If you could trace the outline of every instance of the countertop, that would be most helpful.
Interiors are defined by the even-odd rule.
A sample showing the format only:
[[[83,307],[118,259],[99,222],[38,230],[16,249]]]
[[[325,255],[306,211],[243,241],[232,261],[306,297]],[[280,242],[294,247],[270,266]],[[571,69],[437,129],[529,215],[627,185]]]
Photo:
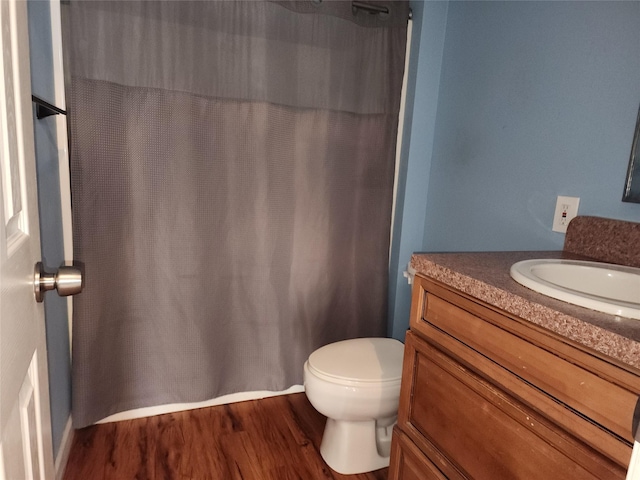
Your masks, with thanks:
[[[438,253],[417,253],[412,256],[411,265],[419,274],[439,281],[458,290],[525,320],[554,332],[568,339],[608,356],[636,369],[640,369],[640,321],[606,314],[570,304],[542,295],[519,284],[510,277],[509,271],[512,264],[522,260],[541,258],[559,258],[593,260],[593,258],[562,251],[536,252]]]

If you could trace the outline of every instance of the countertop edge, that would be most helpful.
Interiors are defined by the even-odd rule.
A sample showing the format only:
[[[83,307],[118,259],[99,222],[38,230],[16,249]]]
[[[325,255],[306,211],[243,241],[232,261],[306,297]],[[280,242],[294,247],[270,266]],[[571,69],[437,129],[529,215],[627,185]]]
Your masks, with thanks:
[[[561,252],[492,252],[488,253],[445,253],[439,254],[417,253],[412,255],[410,264],[419,274],[437,281],[515,316],[619,361],[626,365],[640,369],[640,341],[614,331],[620,322],[635,335],[640,336],[640,322],[635,327],[632,322],[636,321],[599,313],[561,302],[525,288],[510,279],[508,267],[504,272],[506,264],[510,265],[516,261],[531,258],[566,258],[568,254]],[[486,265],[486,270],[478,270],[474,267],[467,271],[474,261]],[[494,271],[496,266],[502,267],[499,272]],[[507,282],[505,275],[509,277]]]

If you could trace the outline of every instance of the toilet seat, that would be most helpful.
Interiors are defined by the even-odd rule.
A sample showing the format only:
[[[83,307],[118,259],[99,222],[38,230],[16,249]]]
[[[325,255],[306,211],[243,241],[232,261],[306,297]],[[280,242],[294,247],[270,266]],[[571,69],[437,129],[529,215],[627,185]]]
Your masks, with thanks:
[[[359,338],[333,343],[320,348],[310,355],[308,361],[308,367],[311,373],[327,381],[343,384],[383,384],[400,382],[402,371],[402,361],[404,349],[404,345],[395,339],[383,338]]]

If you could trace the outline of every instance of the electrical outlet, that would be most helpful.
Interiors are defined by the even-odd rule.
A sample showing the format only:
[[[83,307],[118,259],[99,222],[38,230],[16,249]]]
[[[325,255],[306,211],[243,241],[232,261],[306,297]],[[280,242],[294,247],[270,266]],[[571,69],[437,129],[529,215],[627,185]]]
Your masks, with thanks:
[[[577,197],[558,196],[555,211],[552,230],[556,232],[566,233],[567,227],[570,221],[577,216],[579,203],[580,199]]]

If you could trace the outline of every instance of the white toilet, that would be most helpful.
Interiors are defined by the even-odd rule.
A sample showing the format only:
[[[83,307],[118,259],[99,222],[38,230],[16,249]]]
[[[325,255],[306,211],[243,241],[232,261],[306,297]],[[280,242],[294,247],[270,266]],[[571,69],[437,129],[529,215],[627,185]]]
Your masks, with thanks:
[[[304,366],[304,384],[307,397],[316,410],[327,417],[321,445],[321,454],[326,463],[335,471],[342,474],[364,473],[388,466],[392,429],[397,419],[404,347],[402,343],[394,339],[384,338],[360,338],[333,343],[320,348],[311,354]]]

